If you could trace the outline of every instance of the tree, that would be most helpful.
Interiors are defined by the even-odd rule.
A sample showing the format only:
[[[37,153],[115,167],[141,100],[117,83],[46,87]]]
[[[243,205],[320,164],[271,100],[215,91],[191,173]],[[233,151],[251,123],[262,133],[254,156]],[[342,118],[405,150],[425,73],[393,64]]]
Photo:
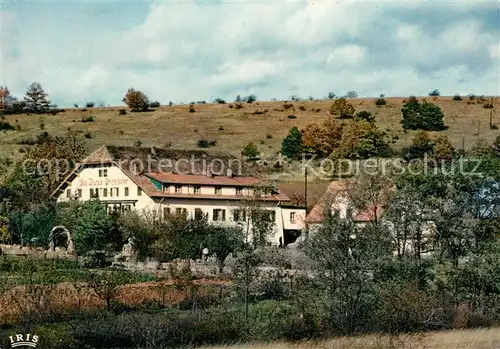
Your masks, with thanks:
[[[402,123],[404,129],[410,129],[415,130],[420,129],[430,131],[440,131],[445,129],[444,120],[444,115],[440,107],[432,103],[426,102],[420,103],[415,97],[411,97],[403,106],[402,111],[403,118]]]
[[[8,87],[0,86],[0,109],[3,109],[8,110],[12,109],[13,105],[17,100],[14,96],[11,95],[9,90]]]
[[[99,200],[91,200],[82,203],[78,202],[70,202],[61,207],[58,220],[71,231],[73,232],[75,241],[76,248],[79,253],[85,253],[92,250],[102,250],[108,243],[112,242],[111,236],[113,225],[113,220]]]
[[[124,96],[123,101],[133,112],[143,112],[149,110],[149,102],[148,97],[141,91],[133,89],[135,88],[130,88]]]
[[[451,161],[454,157],[455,154],[455,150],[449,139],[446,135],[439,135],[441,136],[437,137],[434,143],[434,158],[439,161],[443,162],[443,161],[447,162]]]
[[[229,227],[209,226],[204,238],[203,246],[209,249],[209,253],[215,253],[218,262],[219,272],[223,271],[225,259],[227,258],[229,254],[239,251],[244,247],[244,235],[242,229],[239,227]]]
[[[253,94],[250,95],[243,98],[243,101],[248,103],[252,103],[256,101],[257,101],[257,97]]]
[[[331,118],[325,120],[322,125],[314,124],[307,125],[303,132],[303,144],[306,151],[310,153],[317,154],[321,156],[329,156],[339,144],[342,136],[342,125],[337,121]]]
[[[34,82],[29,86],[24,98],[25,106],[25,110],[30,113],[40,114],[43,113],[47,113],[51,108],[49,100],[47,98],[48,94],[44,92],[44,91],[40,83]]]
[[[260,153],[256,145],[252,142],[249,142],[244,148],[241,153],[242,156],[246,156],[247,158],[251,160],[257,158]]]
[[[435,89],[429,92],[429,96],[435,97],[440,96],[440,91],[437,89]]]
[[[328,95],[328,99],[334,99],[336,97],[335,93],[331,92],[329,92]]]
[[[387,142],[387,135],[382,130],[378,129],[376,125],[365,120],[354,120],[343,127],[342,138],[334,153],[337,158],[354,159],[366,159],[374,156],[381,155],[383,156],[389,154],[390,148]]]
[[[345,98],[340,98],[336,100],[335,100],[331,107],[330,108],[330,114],[337,117],[341,119],[350,118],[354,117],[355,109]]]
[[[410,160],[418,158],[422,158],[426,155],[430,156],[434,150],[434,145],[429,135],[426,131],[418,131],[412,139],[412,143],[406,150],[406,158]]]
[[[303,151],[303,147],[302,134],[297,127],[293,127],[289,132],[287,136],[283,139],[282,144],[282,148],[281,153],[285,156],[292,159],[296,159],[300,157]]]
[[[375,121],[375,116],[374,116],[369,112],[365,110],[358,112],[356,115],[357,118],[368,121],[369,122],[374,123]]]
[[[351,91],[347,91],[346,96],[346,97],[351,99],[353,98],[357,98],[358,96],[358,95],[357,91],[353,90],[349,90]]]

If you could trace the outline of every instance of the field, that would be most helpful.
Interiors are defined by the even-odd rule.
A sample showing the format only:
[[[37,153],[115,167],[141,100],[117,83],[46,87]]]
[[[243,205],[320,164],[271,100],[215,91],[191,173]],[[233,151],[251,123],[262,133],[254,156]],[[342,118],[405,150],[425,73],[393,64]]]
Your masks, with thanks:
[[[283,101],[258,102],[250,104],[242,103],[242,109],[235,109],[235,103],[221,104],[194,104],[194,112],[189,112],[189,105],[162,106],[153,111],[141,113],[118,114],[121,107],[67,109],[65,112],[54,115],[17,115],[7,116],[5,121],[20,128],[21,130],[0,132],[0,159],[5,156],[14,162],[22,157],[23,141],[33,139],[42,132],[47,132],[52,135],[63,135],[70,129],[83,132],[87,138],[89,150],[93,150],[103,144],[134,146],[139,142],[144,146],[184,148],[197,148],[197,144],[200,139],[215,140],[216,144],[210,150],[227,151],[239,157],[242,148],[249,142],[254,142],[265,155],[273,155],[280,151],[282,140],[293,126],[302,128],[311,123],[319,123],[329,116],[328,110],[332,103],[331,99],[308,101],[291,102],[294,106],[285,110]],[[445,122],[448,127],[443,133],[449,136],[456,148],[471,148],[479,137],[491,142],[500,132],[489,127],[490,109],[485,109],[482,102],[469,100],[466,96],[462,101],[453,101],[451,97],[440,97],[432,101],[443,109],[445,116]],[[367,110],[376,116],[377,124],[381,129],[398,138],[394,146],[400,148],[408,144],[415,131],[404,132],[400,123],[404,98],[387,98],[387,105],[377,107],[372,99],[350,99],[357,112]],[[288,195],[303,194],[303,181],[298,165],[296,169],[276,177],[281,183],[286,182],[284,190]],[[313,204],[326,187],[326,182],[315,182],[312,177],[308,193],[308,203]],[[500,116],[497,110],[493,110],[493,124],[500,124]],[[485,98],[498,106],[500,97]],[[92,116],[93,122],[82,122]],[[431,101],[432,97],[425,97]],[[290,118],[291,114],[297,118]]]
[[[458,330],[412,335],[404,335],[396,337],[374,336],[344,337],[322,342],[306,342],[295,344],[288,343],[254,344],[231,346],[206,347],[202,349],[386,349],[397,348],[406,349],[496,349],[500,347],[500,329],[496,328],[488,329]]]

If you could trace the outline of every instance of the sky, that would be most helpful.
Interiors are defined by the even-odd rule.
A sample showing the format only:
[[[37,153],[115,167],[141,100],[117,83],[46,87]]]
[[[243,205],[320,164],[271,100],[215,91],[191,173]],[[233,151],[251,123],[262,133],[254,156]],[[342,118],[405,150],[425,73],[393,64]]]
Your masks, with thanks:
[[[291,96],[323,98],[331,91],[340,96],[353,89],[362,97],[427,95],[430,90],[438,89],[442,95],[467,94],[500,95],[500,3],[496,1],[281,1],[259,1],[255,0],[219,1],[73,1],[2,0],[1,5],[1,54],[0,85],[7,86],[13,95],[22,96],[31,82],[40,82],[54,104],[65,107],[90,101],[107,105],[122,105],[122,99],[128,88],[136,88],[163,104],[203,100],[210,101],[217,97],[232,101],[238,95],[255,94],[259,100],[286,100]]]

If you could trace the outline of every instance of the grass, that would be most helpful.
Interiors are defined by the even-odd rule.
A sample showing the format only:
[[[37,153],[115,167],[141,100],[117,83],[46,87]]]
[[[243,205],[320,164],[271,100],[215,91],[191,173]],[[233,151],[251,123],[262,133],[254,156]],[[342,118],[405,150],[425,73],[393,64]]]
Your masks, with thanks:
[[[203,347],[202,349],[400,349],[498,349],[500,346],[500,328],[490,328],[488,329],[455,330],[430,333],[423,333],[397,336],[393,337],[387,336],[372,335],[353,337],[342,337],[331,340],[316,342],[287,343],[283,342],[264,344],[247,344],[228,346]]]

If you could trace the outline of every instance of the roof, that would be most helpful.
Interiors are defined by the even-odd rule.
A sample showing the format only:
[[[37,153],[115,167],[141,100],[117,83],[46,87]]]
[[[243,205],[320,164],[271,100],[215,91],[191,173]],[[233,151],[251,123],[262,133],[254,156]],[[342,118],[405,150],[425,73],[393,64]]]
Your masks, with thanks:
[[[193,184],[206,185],[229,186],[253,186],[265,183],[262,179],[251,177],[238,177],[216,176],[211,177],[202,175],[190,175],[171,173],[147,173],[146,176],[155,179],[160,182],[165,183]]]
[[[347,194],[348,196],[351,181],[347,180],[340,180],[331,182],[322,197],[309,213],[306,218],[306,223],[321,223],[325,218],[325,213],[327,213],[327,209],[326,205],[328,205],[340,194]],[[383,212],[382,208],[373,209],[376,207],[371,207],[367,209],[356,213],[352,220],[356,222],[369,222],[374,220],[376,213],[377,219],[380,218]]]

